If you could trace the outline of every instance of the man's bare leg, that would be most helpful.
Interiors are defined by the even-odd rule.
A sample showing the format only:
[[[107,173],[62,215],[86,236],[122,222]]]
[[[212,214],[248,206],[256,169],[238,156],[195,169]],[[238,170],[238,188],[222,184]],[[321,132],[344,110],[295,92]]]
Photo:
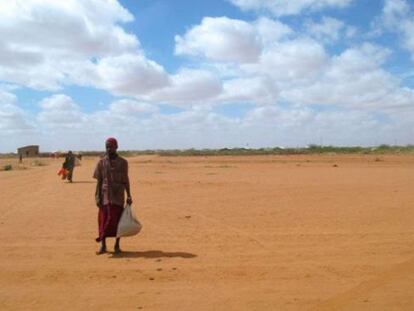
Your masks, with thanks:
[[[120,244],[120,238],[116,238],[116,240],[114,248],[114,253],[121,253]]]
[[[97,253],[98,255],[106,253],[107,249],[106,246],[106,242],[105,238],[104,238],[101,243],[101,247],[99,251]]]
[[[68,178],[67,176],[69,182],[72,183],[73,169],[70,169],[68,174]]]

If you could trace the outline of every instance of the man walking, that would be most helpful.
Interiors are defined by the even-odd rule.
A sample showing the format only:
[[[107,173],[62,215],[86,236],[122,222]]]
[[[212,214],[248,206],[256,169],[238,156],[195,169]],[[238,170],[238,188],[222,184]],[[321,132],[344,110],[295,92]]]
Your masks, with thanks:
[[[97,254],[102,254],[107,251],[106,242],[106,237],[116,237],[118,223],[122,214],[125,201],[125,191],[127,195],[126,204],[132,204],[128,171],[128,161],[117,154],[118,144],[116,138],[108,138],[105,143],[106,149],[106,154],[97,164],[93,177],[97,179],[96,194],[96,203],[99,209],[98,216],[99,235],[96,241],[101,243],[101,247]],[[114,249],[114,253],[120,253],[120,238],[116,238]]]
[[[65,160],[62,167],[68,171],[67,176],[68,181],[71,183],[72,183],[73,173],[75,165],[75,157],[72,152],[72,151],[69,150],[67,155],[65,156]]]

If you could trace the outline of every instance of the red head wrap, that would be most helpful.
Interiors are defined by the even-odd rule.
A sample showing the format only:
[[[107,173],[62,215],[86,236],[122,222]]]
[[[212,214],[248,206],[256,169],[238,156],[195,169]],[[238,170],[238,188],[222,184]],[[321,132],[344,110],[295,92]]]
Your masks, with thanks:
[[[106,141],[106,145],[110,145],[116,148],[118,148],[118,144],[116,139],[112,137],[108,138]]]

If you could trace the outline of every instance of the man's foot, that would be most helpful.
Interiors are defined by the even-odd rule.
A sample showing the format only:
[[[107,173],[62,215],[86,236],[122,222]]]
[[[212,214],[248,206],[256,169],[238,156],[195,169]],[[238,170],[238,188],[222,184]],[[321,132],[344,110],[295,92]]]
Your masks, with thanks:
[[[120,254],[122,251],[119,246],[115,246],[114,249],[114,253],[116,254]]]
[[[114,253],[116,254],[120,254],[122,252],[120,248],[120,238],[116,238],[116,240],[114,246]]]
[[[106,247],[101,247],[99,251],[96,252],[97,255],[100,255],[106,253],[107,251]]]

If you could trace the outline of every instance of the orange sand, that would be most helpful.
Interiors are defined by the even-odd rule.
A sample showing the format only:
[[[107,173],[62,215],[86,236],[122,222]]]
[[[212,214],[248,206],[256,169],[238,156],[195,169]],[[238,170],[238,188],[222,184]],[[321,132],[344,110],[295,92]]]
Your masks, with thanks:
[[[121,240],[121,246],[126,253],[117,257],[111,253],[100,256],[94,255],[99,245],[95,243],[97,209],[94,205],[95,182],[91,177],[97,158],[83,158],[82,166],[75,168],[73,185],[61,181],[56,174],[63,159],[47,160],[47,166],[0,172],[0,310],[263,310],[414,310],[414,156],[333,156],[172,157],[145,156],[129,158],[132,189],[135,211],[145,227],[138,236]],[[112,251],[113,242],[110,238],[108,245]]]

